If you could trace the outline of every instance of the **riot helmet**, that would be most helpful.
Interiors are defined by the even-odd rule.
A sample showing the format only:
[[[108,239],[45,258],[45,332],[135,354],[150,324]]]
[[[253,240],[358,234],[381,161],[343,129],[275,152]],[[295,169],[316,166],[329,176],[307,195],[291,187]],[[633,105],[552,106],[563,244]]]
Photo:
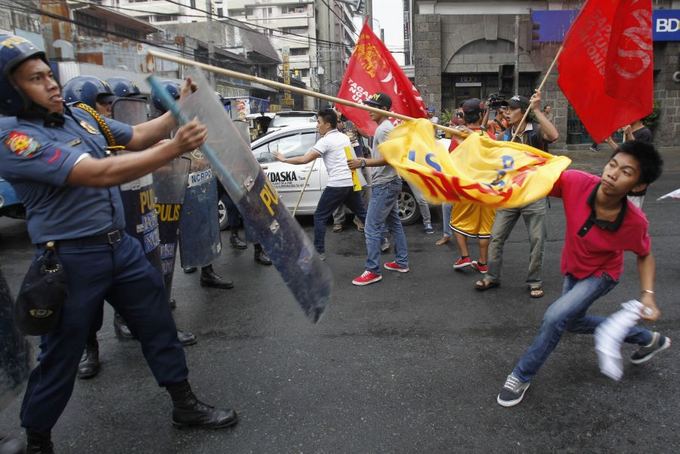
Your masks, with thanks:
[[[94,76],[78,76],[69,80],[63,87],[63,97],[67,103],[82,102],[95,109],[97,108],[96,103],[98,102],[102,103],[113,99],[113,92],[108,83]]]
[[[16,115],[28,109],[32,102],[22,92],[17,89],[10,76],[17,67],[27,60],[34,58],[41,58],[47,65],[49,63],[44,52],[39,49],[29,41],[24,38],[10,34],[0,34],[0,113],[10,116]]]
[[[164,88],[175,100],[179,99],[180,95],[180,86],[177,82],[170,80],[160,80],[160,86]],[[159,111],[164,113],[167,110],[164,106],[158,93],[153,88],[151,94],[153,104],[155,108]]]
[[[136,84],[130,80],[126,78],[122,77],[112,77],[107,79],[108,83],[111,87],[115,96],[120,97],[124,97],[137,96],[141,94],[140,90]]]

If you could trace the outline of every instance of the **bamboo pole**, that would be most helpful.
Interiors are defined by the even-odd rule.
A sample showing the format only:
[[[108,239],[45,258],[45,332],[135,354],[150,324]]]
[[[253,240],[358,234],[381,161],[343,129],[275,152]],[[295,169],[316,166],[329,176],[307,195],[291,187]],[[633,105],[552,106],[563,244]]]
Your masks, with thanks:
[[[542,81],[537,90],[541,92],[560,55],[563,49],[561,45],[557,52]],[[516,128],[513,134],[511,141],[514,142],[516,137],[521,129],[526,120],[531,109],[530,110],[531,104],[525,112],[520,122]]]
[[[380,109],[324,94],[274,81],[243,73],[222,68],[160,52],[150,49],[147,53],[154,57],[184,65],[197,67],[212,72],[239,79],[258,83],[282,90],[286,90],[307,96],[313,97],[348,106],[406,121],[413,121],[415,118],[393,112]],[[456,129],[436,124],[432,124],[436,128],[463,138],[468,135]]]
[[[292,213],[292,216],[295,216],[302,198],[312,174],[317,159],[314,159],[309,167],[309,170],[305,179],[305,182],[301,190],[298,198]]]

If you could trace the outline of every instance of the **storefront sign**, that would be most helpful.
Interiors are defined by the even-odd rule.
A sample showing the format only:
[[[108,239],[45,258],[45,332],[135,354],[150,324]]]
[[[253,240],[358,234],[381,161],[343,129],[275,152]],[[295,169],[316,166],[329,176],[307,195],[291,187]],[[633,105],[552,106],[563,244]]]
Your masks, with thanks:
[[[537,42],[562,42],[565,35],[578,13],[578,10],[558,10],[554,11],[532,11],[532,22],[539,25]],[[680,10],[655,10],[653,13],[653,41],[680,41]]]

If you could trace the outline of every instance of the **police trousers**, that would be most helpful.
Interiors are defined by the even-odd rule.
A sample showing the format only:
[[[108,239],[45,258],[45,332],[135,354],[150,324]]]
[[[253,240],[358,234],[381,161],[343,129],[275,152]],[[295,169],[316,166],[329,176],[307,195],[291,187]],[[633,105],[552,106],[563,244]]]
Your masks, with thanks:
[[[67,275],[68,296],[62,311],[62,317],[56,329],[41,338],[38,364],[30,375],[21,409],[21,423],[23,427],[35,431],[45,433],[50,431],[65,408],[73,390],[80,358],[92,325],[95,321],[105,299],[123,316],[132,332],[140,342],[144,356],[158,384],[162,387],[187,380],[188,372],[183,348],[177,338],[176,327],[168,305],[162,275],[147,261],[139,241],[123,233],[121,240],[113,245],[101,244],[85,246],[60,246],[57,242],[58,254]]]

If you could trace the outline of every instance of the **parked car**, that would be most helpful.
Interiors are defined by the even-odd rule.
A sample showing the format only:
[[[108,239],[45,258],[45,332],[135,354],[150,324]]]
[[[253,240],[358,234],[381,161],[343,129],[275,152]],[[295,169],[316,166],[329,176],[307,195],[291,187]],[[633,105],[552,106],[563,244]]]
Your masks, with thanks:
[[[316,126],[317,115],[316,112],[310,111],[282,111],[276,113],[267,127],[267,134],[274,132],[286,127],[295,126]]]
[[[276,151],[283,153],[287,157],[291,157],[303,155],[311,149],[318,139],[316,126],[308,125],[301,125],[283,128],[260,138],[252,143],[252,151],[256,159],[261,165],[271,184],[276,188],[282,202],[292,212],[297,203],[306,179],[309,180],[296,212],[301,215],[311,215],[315,211],[322,192],[326,186],[328,177],[322,158],[305,165],[296,165],[284,163],[276,160],[272,154]],[[399,214],[403,224],[408,225],[416,223],[420,218],[420,214],[417,203],[408,185],[404,183],[402,192],[399,198]],[[226,228],[227,223],[225,206],[222,197],[218,206],[221,227]]]
[[[13,188],[7,181],[0,177],[0,216],[5,216],[20,219],[25,219],[25,209]]]

